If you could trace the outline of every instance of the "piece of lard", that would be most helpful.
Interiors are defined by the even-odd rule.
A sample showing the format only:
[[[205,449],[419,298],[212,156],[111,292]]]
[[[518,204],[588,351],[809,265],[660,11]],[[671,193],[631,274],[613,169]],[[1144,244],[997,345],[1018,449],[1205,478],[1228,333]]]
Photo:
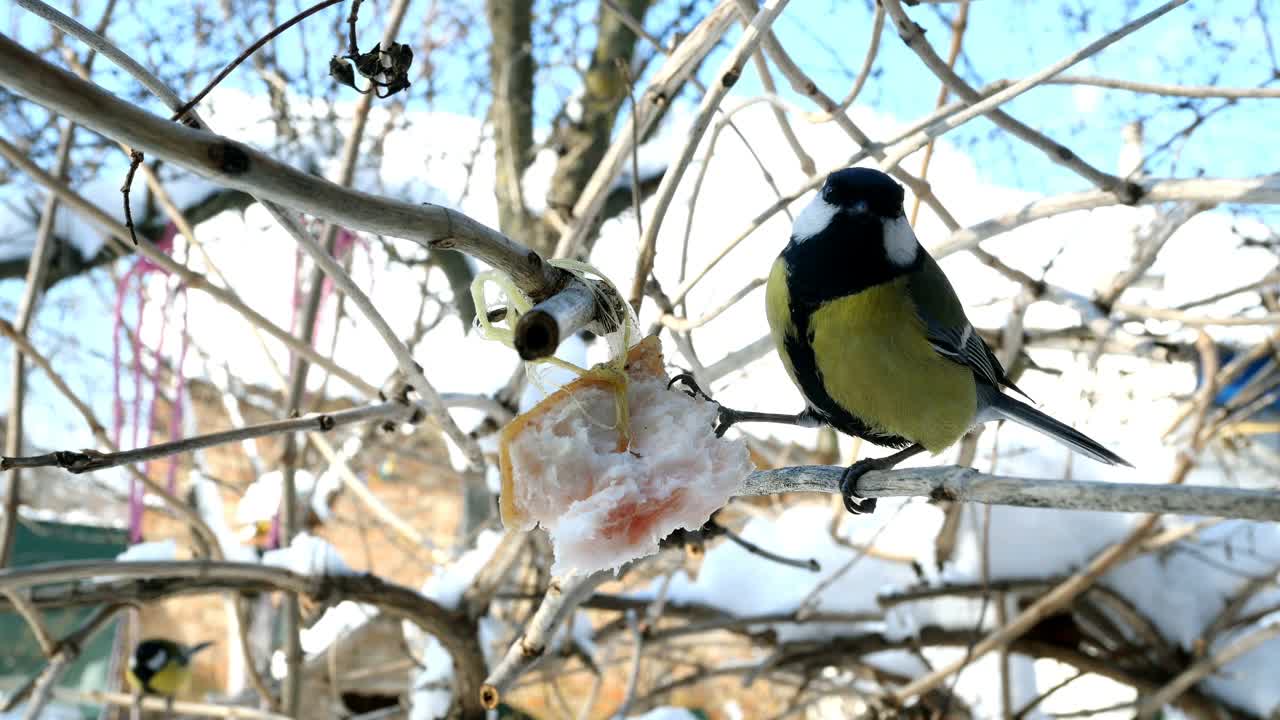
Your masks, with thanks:
[[[552,572],[606,570],[658,551],[658,541],[678,528],[697,529],[736,492],[753,468],[744,441],[714,437],[717,405],[668,387],[658,337],[650,336],[628,351],[626,367],[630,443],[627,447],[617,426],[615,385],[607,372],[592,371],[568,384],[504,427],[500,437],[501,513],[506,528],[527,530],[539,523],[550,533],[556,555]]]

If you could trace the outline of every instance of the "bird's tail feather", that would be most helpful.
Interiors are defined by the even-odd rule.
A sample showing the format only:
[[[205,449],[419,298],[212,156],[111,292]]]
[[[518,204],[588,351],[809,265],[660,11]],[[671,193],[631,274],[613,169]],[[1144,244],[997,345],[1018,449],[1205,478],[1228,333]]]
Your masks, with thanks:
[[[1006,395],[997,394],[992,397],[989,409],[999,416],[1038,431],[1050,437],[1072,449],[1105,464],[1132,467],[1130,463],[1086,435],[1025,403]]]
[[[211,641],[205,641],[192,646],[188,649],[186,655],[188,658],[207,648],[215,644]]]

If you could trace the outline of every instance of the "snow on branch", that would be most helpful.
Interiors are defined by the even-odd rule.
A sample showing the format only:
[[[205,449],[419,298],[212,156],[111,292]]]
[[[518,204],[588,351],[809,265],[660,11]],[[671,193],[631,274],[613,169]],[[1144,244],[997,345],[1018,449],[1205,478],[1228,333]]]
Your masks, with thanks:
[[[1030,507],[1119,512],[1170,513],[1272,521],[1280,520],[1280,492],[1221,487],[1035,479],[989,475],[965,467],[943,466],[868,472],[858,483],[858,494],[871,498],[898,497],[926,497],[937,500]],[[741,495],[765,495],[789,492],[814,492],[837,493],[843,467],[805,466],[758,471],[751,474],[744,483]]]

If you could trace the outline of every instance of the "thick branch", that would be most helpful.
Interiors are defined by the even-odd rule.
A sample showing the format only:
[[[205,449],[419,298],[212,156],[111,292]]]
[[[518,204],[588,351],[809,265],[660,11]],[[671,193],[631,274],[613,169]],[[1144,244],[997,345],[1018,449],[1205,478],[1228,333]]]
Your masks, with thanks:
[[[109,93],[54,66],[0,34],[0,83],[25,97],[77,121],[85,127],[169,161],[219,183],[357,230],[409,239],[431,249],[456,249],[471,255],[510,275],[518,287],[537,303],[548,298],[576,280],[570,273],[545,263],[539,255],[469,217],[448,208],[428,204],[416,205],[351,190],[298,170],[248,146],[225,137],[175,124],[139,109]]]
[[[1174,513],[1271,521],[1280,520],[1280,493],[1224,487],[1048,480],[987,475],[968,468],[945,466],[868,472],[858,483],[858,493],[866,497],[926,497],[930,499],[1030,507],[1120,512]],[[839,480],[844,468],[827,466],[807,466],[758,471],[747,477],[740,495],[765,495],[786,492],[839,492]]]
[[[598,311],[597,295],[583,283],[579,282],[567,287],[563,291],[536,305],[519,318],[515,331],[514,344],[521,357],[527,361],[553,355],[560,342],[595,322]],[[611,324],[599,323],[597,330],[606,333],[617,329]],[[613,317],[622,317],[625,311],[619,304],[613,310]],[[602,284],[598,286],[607,293],[604,297],[617,298]]]
[[[489,111],[489,119],[493,126],[495,138],[495,178],[494,191],[498,206],[500,226],[503,232],[520,239],[527,245],[539,250],[537,224],[524,199],[521,183],[525,171],[533,159],[534,58],[532,40],[533,0],[487,0],[485,7],[492,40],[489,46],[489,61],[492,102]]]
[[[582,573],[574,571],[561,578],[553,578],[541,603],[521,634],[486,679],[478,698],[486,708],[496,708],[501,700],[501,695],[521,674],[542,657],[555,632],[577,605],[591,595],[598,586],[616,577],[613,572]]]
[[[321,603],[334,603],[344,600],[372,604],[383,611],[413,622],[438,639],[455,663],[453,699],[463,718],[484,718],[478,699],[485,666],[472,623],[463,615],[444,608],[419,593],[371,575],[302,576],[283,569],[248,563],[205,562],[89,562],[46,563],[35,567],[0,571],[0,591],[42,586],[35,596],[93,594],[97,586],[111,586],[110,597],[118,601],[151,599],[192,592],[197,585],[209,592],[252,590],[275,590],[303,594]],[[61,583],[57,589],[42,587]]]

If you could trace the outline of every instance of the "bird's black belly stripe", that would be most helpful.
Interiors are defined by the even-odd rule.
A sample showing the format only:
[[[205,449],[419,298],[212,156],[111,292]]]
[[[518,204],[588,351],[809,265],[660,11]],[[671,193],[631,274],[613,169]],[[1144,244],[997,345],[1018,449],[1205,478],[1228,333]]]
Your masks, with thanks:
[[[788,301],[792,324],[798,334],[785,337],[783,350],[788,354],[804,395],[817,417],[841,432],[885,447],[900,448],[912,443],[900,436],[879,432],[836,402],[827,391],[815,358],[810,320],[813,312],[826,302],[856,293],[919,269],[925,253],[919,252],[915,261],[908,267],[894,266],[883,253],[867,251],[867,243],[883,244],[883,226],[880,220],[866,216],[838,213],[824,230],[803,241],[792,240],[781,253],[787,268]]]
[[[844,434],[862,438],[874,444],[892,448],[902,448],[912,443],[907,438],[875,431],[859,418],[838,404],[827,391],[813,351],[813,340],[810,319],[812,310],[803,306],[793,305],[791,309],[792,323],[798,334],[785,336],[784,349],[793,367],[802,392],[810,406],[820,419]]]

